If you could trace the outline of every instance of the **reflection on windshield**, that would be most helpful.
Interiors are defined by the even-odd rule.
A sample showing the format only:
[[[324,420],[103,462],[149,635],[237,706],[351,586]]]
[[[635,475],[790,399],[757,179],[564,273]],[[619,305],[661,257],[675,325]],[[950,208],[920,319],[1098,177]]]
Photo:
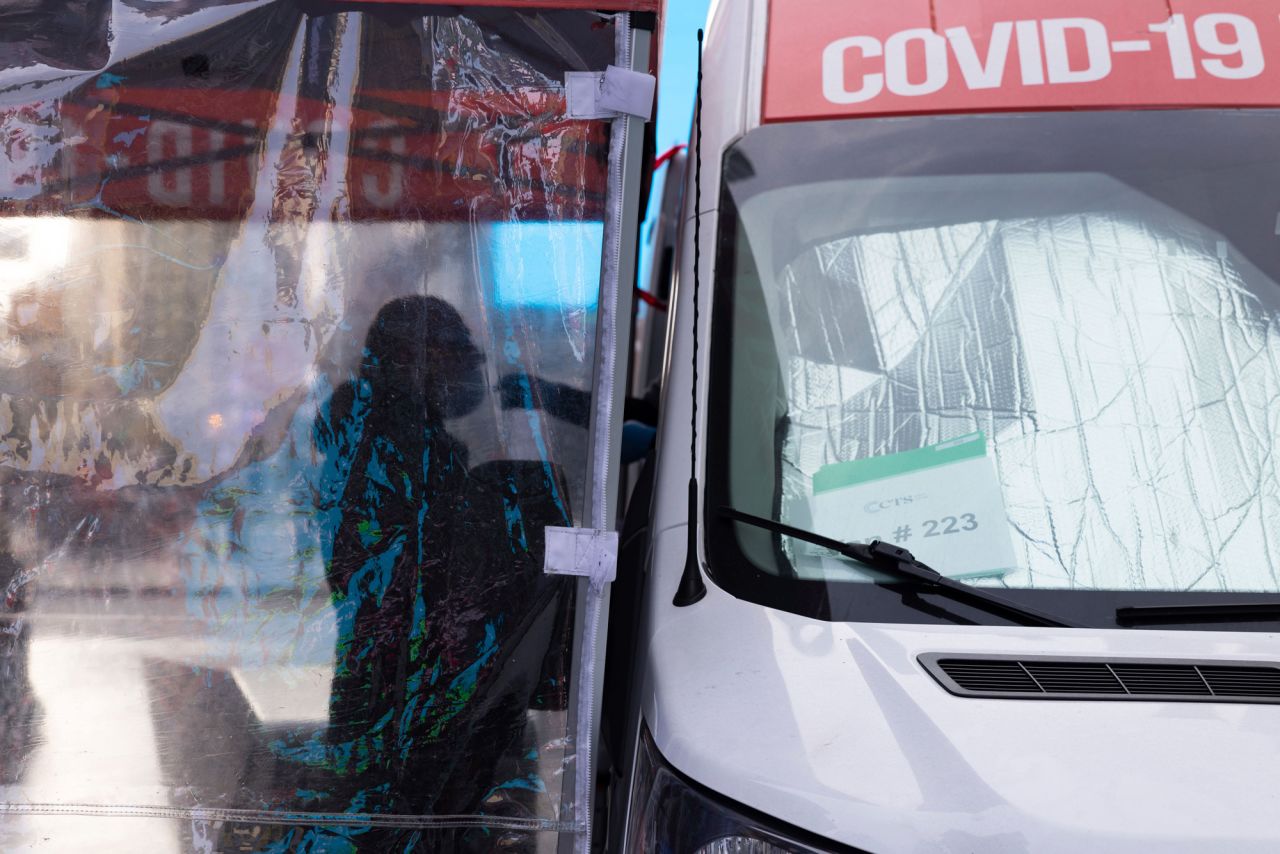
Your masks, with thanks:
[[[741,180],[739,244],[738,324],[760,323],[775,344],[779,394],[777,518],[845,540],[889,539],[955,576],[1014,587],[1134,590],[1280,590],[1271,555],[1280,552],[1280,540],[1269,520],[1280,500],[1280,480],[1271,454],[1280,397],[1280,292],[1275,281],[1236,245],[1258,249],[1258,208],[1253,181],[1275,183],[1274,159],[1204,174],[1178,150],[1138,164],[1119,148],[1111,160],[1093,151],[1030,154],[1059,167],[1087,162],[1087,170],[995,175],[1002,152],[982,156],[920,137],[915,146],[937,145],[981,174],[839,179],[773,186],[753,195],[750,176]],[[783,545],[801,577],[860,580],[857,570],[795,543]],[[768,506],[767,485],[743,463],[731,467],[737,506]],[[1193,188],[1208,174],[1243,200],[1238,210],[1218,210]],[[968,122],[992,139],[1004,126],[999,118],[935,121],[940,133]],[[735,377],[734,394],[745,400],[762,376],[758,366]],[[764,446],[747,426],[737,431],[741,448]],[[1144,120],[1117,118],[1131,131]],[[1020,128],[1010,121],[1010,149]],[[1251,131],[1273,125],[1254,118]]]

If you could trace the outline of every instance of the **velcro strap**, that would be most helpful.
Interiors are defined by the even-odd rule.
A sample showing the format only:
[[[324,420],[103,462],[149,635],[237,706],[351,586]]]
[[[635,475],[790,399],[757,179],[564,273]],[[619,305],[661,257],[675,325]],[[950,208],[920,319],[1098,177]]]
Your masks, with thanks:
[[[648,121],[652,115],[656,82],[654,75],[610,65],[604,72],[565,72],[565,82],[568,117],[582,119],[608,119],[629,115]]]
[[[617,566],[618,532],[583,528],[546,527],[545,532],[546,541],[544,571],[549,574],[569,575],[589,578],[598,585],[614,581]]]

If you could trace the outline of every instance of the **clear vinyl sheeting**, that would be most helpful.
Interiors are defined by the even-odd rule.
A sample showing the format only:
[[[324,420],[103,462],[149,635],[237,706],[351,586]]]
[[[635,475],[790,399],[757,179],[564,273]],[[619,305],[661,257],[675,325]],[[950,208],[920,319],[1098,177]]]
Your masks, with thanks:
[[[602,69],[615,58],[615,24],[595,13],[242,1],[87,0],[0,10],[0,660],[0,849],[129,851],[534,850],[575,826],[575,714],[570,701],[577,581],[542,574],[543,527],[580,525],[591,517],[589,444],[609,155],[608,125],[564,119],[563,73]]]

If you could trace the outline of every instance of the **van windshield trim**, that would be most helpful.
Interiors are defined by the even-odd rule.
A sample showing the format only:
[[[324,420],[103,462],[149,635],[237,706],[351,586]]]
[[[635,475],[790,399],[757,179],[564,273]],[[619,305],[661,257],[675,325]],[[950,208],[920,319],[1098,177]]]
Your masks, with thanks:
[[[886,591],[876,585],[799,578],[786,560],[769,570],[742,549],[733,526],[714,516],[714,508],[734,503],[728,485],[730,442],[708,444],[704,529],[711,577],[735,596],[821,619],[890,622],[953,622],[956,615],[976,623],[1000,623],[999,617],[967,611],[953,603],[930,602],[931,607],[943,609],[948,615],[934,618],[902,603],[902,591]],[[712,300],[711,367],[708,413],[708,435],[727,434],[732,411],[731,390],[727,377],[732,364],[734,334],[730,327],[735,298],[732,276],[739,247],[734,235],[739,227],[741,197],[734,194],[744,181],[756,181],[758,192],[786,186],[787,174],[762,168],[744,176],[740,145],[762,131],[775,132],[780,125],[753,131],[725,152],[719,215],[716,284]],[[1139,605],[1173,605],[1191,599],[1228,605],[1259,600],[1258,590],[1231,591],[1154,589],[1144,590],[1000,588],[1001,594],[1016,602],[1062,614],[1085,625],[1115,626],[1117,608]],[[916,130],[926,123],[945,123],[997,121],[1024,127],[1048,118],[1057,123],[1086,115],[1037,115],[950,116],[918,117],[907,119],[862,119],[789,124],[794,140],[836,134],[862,138],[856,148],[898,137],[909,124]],[[958,148],[940,155],[918,174],[972,172],[982,160],[971,150]],[[867,157],[847,158],[837,169],[869,180],[893,164],[893,158],[874,150]],[[1261,139],[1276,122],[1276,111],[1257,111],[1247,117],[1237,110],[1176,112],[1231,116],[1237,122],[1257,121]],[[789,161],[821,177],[823,159],[783,146]],[[1230,625],[1232,630],[1274,631],[1273,619]],[[1009,175],[1032,175],[1027,158],[1007,159]],[[1159,628],[1215,628],[1208,619]],[[1056,131],[1047,123],[1038,133],[1051,137]],[[1129,114],[1107,111],[1123,121]],[[1101,116],[1088,114],[1095,125]],[[783,554],[775,537],[775,552]]]

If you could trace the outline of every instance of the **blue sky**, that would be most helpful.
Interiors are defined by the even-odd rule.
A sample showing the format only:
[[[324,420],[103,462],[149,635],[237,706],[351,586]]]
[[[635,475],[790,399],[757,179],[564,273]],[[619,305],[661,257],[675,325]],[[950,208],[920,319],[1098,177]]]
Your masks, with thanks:
[[[675,144],[688,142],[693,111],[697,55],[696,30],[705,25],[709,0],[667,0],[659,82],[656,153],[661,154]],[[642,232],[643,244],[640,249],[640,285],[647,288],[653,222],[656,211],[651,209]],[[654,176],[652,198],[660,200],[666,171],[665,167]]]
[[[686,142],[691,127],[697,54],[696,30],[704,26],[708,7],[708,0],[668,0],[660,72],[657,129],[657,146],[659,154],[676,143]]]

